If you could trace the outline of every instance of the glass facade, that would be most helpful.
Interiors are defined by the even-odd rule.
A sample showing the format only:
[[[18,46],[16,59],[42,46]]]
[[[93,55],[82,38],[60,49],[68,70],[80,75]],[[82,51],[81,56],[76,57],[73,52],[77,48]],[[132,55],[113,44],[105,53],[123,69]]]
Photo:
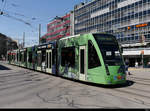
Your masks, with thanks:
[[[92,33],[97,32],[104,32],[114,34],[117,38],[119,42],[127,44],[128,43],[136,43],[141,42],[141,40],[144,36],[144,40],[148,42],[149,40],[150,42],[150,0],[93,0],[87,3],[82,3],[74,7],[74,28],[75,34],[89,33],[92,32]]]

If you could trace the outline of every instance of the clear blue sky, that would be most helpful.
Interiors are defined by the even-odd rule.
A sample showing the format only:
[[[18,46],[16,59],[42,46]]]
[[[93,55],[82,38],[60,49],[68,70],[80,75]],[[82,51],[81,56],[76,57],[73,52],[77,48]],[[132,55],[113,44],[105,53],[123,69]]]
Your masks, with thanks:
[[[0,10],[4,12],[4,15],[0,15],[0,33],[2,33],[14,39],[18,39],[21,43],[22,41],[23,32],[25,32],[26,36],[26,46],[32,46],[33,44],[37,44],[38,40],[38,24],[41,24],[42,26],[42,30],[41,35],[44,35],[46,32],[47,25],[51,19],[52,19],[57,16],[62,16],[66,13],[74,9],[74,5],[79,4],[79,3],[85,1],[83,0],[4,0],[0,0]],[[28,25],[24,23],[29,23]]]

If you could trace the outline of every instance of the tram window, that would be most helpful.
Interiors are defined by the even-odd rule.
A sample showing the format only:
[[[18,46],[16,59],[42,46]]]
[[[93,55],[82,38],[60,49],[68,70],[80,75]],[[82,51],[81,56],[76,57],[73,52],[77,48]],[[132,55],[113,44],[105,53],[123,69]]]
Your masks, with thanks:
[[[9,61],[9,55],[7,55],[7,61]]]
[[[15,56],[15,61],[17,61],[17,53]]]
[[[37,55],[38,63],[39,68],[41,65],[41,53],[38,53]]]
[[[18,61],[19,56],[17,52],[17,54],[17,63]]]
[[[14,61],[16,61],[17,60],[16,55],[15,53],[14,57]]]
[[[17,61],[17,53],[15,56],[15,61]]]
[[[12,60],[10,59],[10,55],[8,55],[8,61]]]
[[[24,62],[26,62],[27,54],[28,53],[24,52]]]
[[[13,59],[15,62],[15,55],[13,55]]]
[[[12,56],[10,54],[10,61],[12,61]]]
[[[14,62],[14,55],[12,55],[12,59]]]
[[[52,51],[52,64],[53,66],[56,62],[55,56],[56,54],[56,50],[54,48]]]
[[[95,35],[95,40],[96,40],[101,52],[103,57],[104,63],[110,66],[117,66],[122,64],[121,57],[119,50],[119,48],[118,44],[116,40],[113,36],[108,35],[104,35],[99,37],[98,35]],[[101,38],[105,38],[104,37],[108,39],[103,39]]]
[[[48,69],[48,53],[46,53],[46,66]]]
[[[7,61],[10,61],[10,55],[7,56]]]
[[[22,54],[20,54],[19,58],[19,62],[20,60],[21,62]]]
[[[31,63],[32,63],[32,52],[29,52],[29,57],[28,62]]]
[[[85,61],[83,60],[85,60],[84,55],[85,57],[84,50],[85,49],[81,49],[80,52],[80,73],[83,74],[84,74],[84,69],[85,71],[84,66]]]
[[[36,64],[37,58],[37,51],[34,56],[34,61]]]
[[[63,66],[68,65],[70,67],[74,67],[75,65],[75,47],[70,47],[66,48],[62,48],[61,53],[61,65]]]
[[[12,62],[14,59],[13,58],[13,54],[12,57]]]
[[[24,62],[24,53],[22,51],[21,56],[22,54],[21,62]]]
[[[97,68],[95,67],[101,66],[101,64],[98,56],[95,48],[91,41],[88,41],[88,69]]]
[[[42,51],[42,62],[45,62],[46,58],[46,50]]]
[[[12,58],[11,60],[11,55],[9,55],[9,59],[11,62]]]
[[[14,61],[13,56],[12,54],[12,61]]]
[[[51,64],[52,60],[51,62],[52,53],[50,51],[49,56],[49,68],[51,68]]]

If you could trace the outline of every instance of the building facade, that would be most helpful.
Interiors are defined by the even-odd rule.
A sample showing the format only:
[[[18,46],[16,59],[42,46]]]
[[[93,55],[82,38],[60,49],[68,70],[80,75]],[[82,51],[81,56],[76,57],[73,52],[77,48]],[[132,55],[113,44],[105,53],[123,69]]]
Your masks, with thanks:
[[[86,3],[81,3],[80,5],[76,5],[74,9],[75,17],[75,34],[87,33],[92,32],[104,32],[111,33],[115,34],[119,41],[125,43],[132,43],[133,41],[140,42],[141,38],[141,36],[145,36],[146,41],[150,41],[150,0],[92,0],[92,1],[85,4]]]
[[[80,34],[84,33],[103,32],[114,34],[124,49],[124,54],[125,59],[130,59],[133,61],[129,64],[134,67],[134,62],[137,61],[140,63],[143,61],[142,65],[146,65],[147,61],[150,61],[150,53],[147,53],[150,49],[149,50],[150,34],[150,0],[91,0],[90,2],[86,3],[82,3],[74,7],[74,18],[75,26],[74,28],[75,34]],[[135,52],[133,54],[133,50],[135,51],[142,52],[144,51],[145,53],[144,54],[142,53],[135,54]],[[137,45],[131,45],[133,44],[139,44]],[[128,56],[129,52],[131,54]],[[147,55],[143,55],[145,54],[146,53]],[[142,54],[143,58],[141,56]],[[147,60],[142,60],[145,59]]]
[[[64,16],[60,17],[56,16],[48,25],[47,23],[47,33],[43,36],[41,38],[41,42],[44,43],[48,43],[50,41],[58,39],[64,37],[69,36],[74,34],[74,28],[73,30],[74,24],[73,20],[74,16],[73,18],[74,15],[73,12],[71,12],[69,13]]]

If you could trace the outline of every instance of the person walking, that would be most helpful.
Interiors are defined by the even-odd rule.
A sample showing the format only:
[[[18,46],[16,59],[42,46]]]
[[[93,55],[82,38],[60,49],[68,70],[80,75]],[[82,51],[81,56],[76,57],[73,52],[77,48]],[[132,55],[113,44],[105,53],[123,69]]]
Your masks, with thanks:
[[[126,70],[126,74],[130,75],[130,72],[128,71],[129,65],[129,60],[126,59],[125,64]]]
[[[136,60],[135,64],[135,68],[138,68],[138,62]]]
[[[150,68],[150,60],[147,64],[148,68]]]

